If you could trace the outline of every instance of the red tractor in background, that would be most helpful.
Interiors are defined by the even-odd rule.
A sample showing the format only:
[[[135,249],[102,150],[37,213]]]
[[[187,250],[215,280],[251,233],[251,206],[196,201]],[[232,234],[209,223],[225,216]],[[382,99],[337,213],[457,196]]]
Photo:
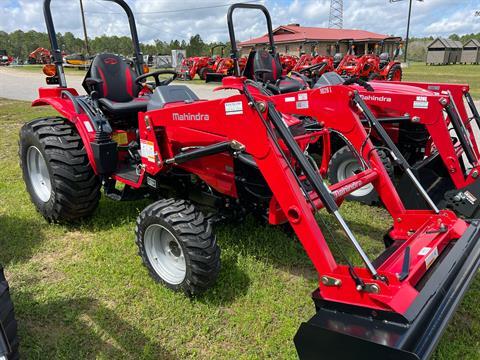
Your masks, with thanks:
[[[366,80],[373,80],[371,79],[394,81],[401,81],[402,75],[402,71],[400,62],[394,59],[398,56],[400,49],[399,45],[391,58],[389,52],[384,52],[385,41],[392,38],[388,38],[381,41],[380,45],[376,46],[376,49],[381,48],[380,53],[365,54],[360,56],[355,55],[355,46],[351,40],[348,53],[342,59],[335,69],[338,74],[345,77],[354,77]],[[400,42],[400,38],[395,37],[398,43]]]
[[[216,72],[219,67],[219,66],[223,66],[221,64],[224,58],[224,50],[226,47],[226,45],[221,44],[213,46],[210,50],[210,58],[207,64],[207,66],[202,67],[198,70],[198,74],[201,80],[206,80],[207,74],[211,72]],[[216,48],[220,48],[220,55],[214,56],[214,52]]]
[[[0,49],[0,66],[9,66],[14,60],[14,58],[13,57],[8,55],[7,51],[4,49]]]
[[[282,74],[285,75],[289,74],[295,67],[299,59],[297,56],[293,55],[289,55],[283,54],[285,55],[280,55],[280,62],[282,66],[283,69]]]
[[[200,69],[208,66],[211,57],[205,56],[196,56],[194,57],[190,57],[183,59],[181,65],[179,73],[179,78],[183,80],[192,80],[199,73]]]
[[[28,63],[31,64],[50,64],[51,62],[51,51],[42,47],[38,47],[38,48],[31,52],[28,57]]]
[[[234,69],[234,62],[232,58],[228,57],[226,58],[222,58],[218,63],[216,69],[211,71],[209,70],[206,75],[205,82],[221,82],[224,77],[233,75]],[[240,71],[243,71],[247,62],[247,58],[243,57],[239,59],[237,63],[239,67]]]

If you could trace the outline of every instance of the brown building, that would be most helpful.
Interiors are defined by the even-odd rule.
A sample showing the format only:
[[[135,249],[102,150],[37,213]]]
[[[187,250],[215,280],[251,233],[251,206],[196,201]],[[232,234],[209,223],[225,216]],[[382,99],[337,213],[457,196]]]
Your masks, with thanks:
[[[297,24],[290,24],[288,25],[280,26],[273,30],[275,44],[277,51],[281,54],[297,55],[298,56],[302,53],[310,53],[315,52],[321,55],[333,55],[335,52],[335,44],[340,40],[353,40],[355,47],[356,54],[360,55],[373,52],[376,46],[381,40],[385,40],[385,52],[393,52],[400,38],[393,39],[391,36],[363,30],[345,29],[336,29],[313,27],[304,27]],[[250,49],[264,47],[268,45],[268,36],[265,35],[260,37],[241,42],[239,46],[242,55],[248,55]],[[342,41],[340,44],[340,53],[346,53],[348,48],[348,41]]]

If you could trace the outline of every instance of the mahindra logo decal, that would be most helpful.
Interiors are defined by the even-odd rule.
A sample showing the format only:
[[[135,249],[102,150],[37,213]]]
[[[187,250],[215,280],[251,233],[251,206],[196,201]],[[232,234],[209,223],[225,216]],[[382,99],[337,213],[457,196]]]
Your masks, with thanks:
[[[104,58],[104,63],[110,65],[114,65],[118,63],[117,59],[113,58],[106,58],[105,60]]]
[[[207,114],[195,113],[197,114],[187,113],[174,113],[172,114],[172,118],[173,120],[182,121],[209,121],[209,115]]]
[[[386,102],[392,102],[392,98],[384,96],[366,95],[361,94],[360,97],[365,101],[369,101]]]

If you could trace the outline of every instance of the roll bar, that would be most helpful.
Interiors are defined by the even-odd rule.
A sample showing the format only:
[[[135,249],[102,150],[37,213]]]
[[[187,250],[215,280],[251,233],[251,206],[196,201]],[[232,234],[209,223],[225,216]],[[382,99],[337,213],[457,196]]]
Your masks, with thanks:
[[[233,14],[234,10],[239,8],[246,9],[254,9],[262,11],[265,16],[267,24],[268,33],[270,49],[270,53],[275,56],[275,47],[272,27],[272,23],[270,15],[266,7],[262,5],[254,4],[237,3],[230,6],[228,10],[227,19],[227,23],[228,27],[231,46],[231,57],[234,62],[234,75],[239,77],[240,73],[238,62],[238,52],[234,29],[233,18]]]
[[[54,63],[56,67],[59,78],[59,85],[62,87],[67,87],[63,66],[63,61],[60,48],[59,49],[51,11],[51,0],[44,0],[43,8],[44,16],[51,46],[53,55]],[[111,1],[121,6],[125,12],[128,18],[132,40],[134,50],[136,71],[139,75],[143,74],[143,55],[140,49],[137,30],[133,13],[131,9],[124,0],[102,0],[105,1]]]

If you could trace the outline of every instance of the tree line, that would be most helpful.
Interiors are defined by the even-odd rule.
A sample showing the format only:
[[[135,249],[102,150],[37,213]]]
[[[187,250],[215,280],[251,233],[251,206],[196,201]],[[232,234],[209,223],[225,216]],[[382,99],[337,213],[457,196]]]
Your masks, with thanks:
[[[10,33],[0,31],[0,49],[6,49],[8,54],[20,59],[21,60],[27,60],[29,53],[39,47],[50,48],[48,34],[31,30],[27,32],[18,30]],[[170,55],[172,49],[182,49],[186,50],[188,56],[210,55],[210,48],[220,43],[205,43],[198,33],[193,36],[187,41],[172,40],[168,42],[160,40],[154,40],[154,44],[141,44],[142,53],[150,55]],[[89,39],[89,49],[90,55],[103,52],[108,52],[126,55],[133,54],[131,38],[127,36],[109,36],[103,35],[101,36]],[[69,32],[57,34],[58,43],[62,50],[65,50],[67,54],[80,53],[86,53],[84,40]],[[426,46],[435,38],[431,37],[418,38],[412,37],[409,43],[408,57],[410,61],[425,61],[426,57]],[[480,33],[463,35],[453,34],[448,38],[464,43],[471,39],[480,39]],[[220,54],[220,49],[216,48],[215,54]],[[228,55],[227,51],[224,55]]]
[[[22,60],[27,60],[29,54],[39,47],[50,49],[50,44],[47,33],[39,32],[33,30],[25,32],[20,29],[10,33],[4,31],[0,31],[0,49],[5,49],[9,55],[13,56]],[[182,49],[186,50],[188,56],[205,55],[209,55],[211,47],[220,43],[207,43],[202,40],[201,36],[197,34],[191,37],[188,42],[184,40],[172,40],[168,42],[156,39],[153,44],[147,44],[141,43],[142,52],[147,55],[170,55],[172,49]],[[127,36],[109,36],[104,35],[88,39],[89,49],[90,55],[103,52],[108,52],[126,55],[132,54],[133,51],[131,38]],[[57,38],[60,48],[68,54],[81,53],[86,54],[85,40],[77,37],[71,32],[57,33]],[[215,53],[219,54],[220,50],[216,49]]]

